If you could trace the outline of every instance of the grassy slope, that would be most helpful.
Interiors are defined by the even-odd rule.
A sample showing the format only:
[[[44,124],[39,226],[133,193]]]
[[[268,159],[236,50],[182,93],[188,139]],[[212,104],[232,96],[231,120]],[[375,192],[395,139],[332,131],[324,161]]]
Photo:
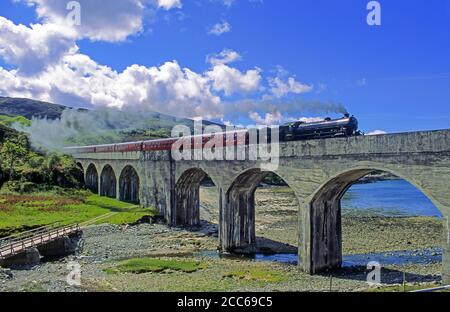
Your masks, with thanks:
[[[35,116],[42,118],[46,117],[50,119],[55,119],[60,117],[62,112],[66,107],[61,105],[28,99],[18,98],[0,97],[0,115],[12,117],[21,116],[30,119]]]
[[[0,195],[0,235],[3,236],[14,232],[23,230],[24,226],[31,227],[43,226],[57,222],[64,224],[81,223],[111,212],[116,212],[118,213],[106,219],[102,219],[99,223],[107,223],[120,224],[133,222],[145,215],[154,215],[154,210],[147,208],[142,208],[136,205],[122,202],[113,199],[102,197],[86,192],[78,192],[71,195],[38,194],[28,195]]]

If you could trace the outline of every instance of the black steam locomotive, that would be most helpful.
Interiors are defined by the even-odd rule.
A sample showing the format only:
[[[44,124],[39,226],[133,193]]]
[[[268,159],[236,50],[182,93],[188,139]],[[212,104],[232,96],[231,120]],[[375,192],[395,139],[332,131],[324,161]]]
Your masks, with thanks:
[[[324,121],[310,122],[297,121],[288,123],[280,127],[280,141],[292,141],[323,138],[346,137],[361,135],[361,133],[358,129],[358,121],[355,117],[348,114],[345,114],[343,118],[336,119],[326,118]]]

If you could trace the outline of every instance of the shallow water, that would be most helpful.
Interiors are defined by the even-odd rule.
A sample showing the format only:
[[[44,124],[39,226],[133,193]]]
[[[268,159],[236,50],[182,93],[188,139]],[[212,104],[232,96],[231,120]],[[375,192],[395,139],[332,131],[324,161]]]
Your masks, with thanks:
[[[420,216],[443,217],[434,204],[420,191],[416,187],[404,180],[388,180],[365,184],[356,184],[351,187],[344,196],[342,200],[342,210],[344,214],[350,212],[354,211],[386,216]]]
[[[392,265],[423,264],[441,263],[442,259],[442,249],[437,247],[436,248],[414,251],[405,251],[387,252],[352,255],[343,255],[343,267],[348,267],[365,266],[372,261],[378,262],[381,266]],[[199,256],[216,259],[221,257],[261,262],[276,262],[296,265],[298,262],[298,254],[272,254],[274,255],[256,254],[251,256],[235,255],[222,255],[215,251],[203,251],[198,254]]]

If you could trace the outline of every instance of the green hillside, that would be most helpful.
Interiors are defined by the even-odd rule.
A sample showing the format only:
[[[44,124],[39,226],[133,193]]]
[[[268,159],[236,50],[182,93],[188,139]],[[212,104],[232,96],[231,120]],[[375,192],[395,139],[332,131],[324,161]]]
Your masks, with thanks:
[[[71,115],[71,119],[62,121],[71,125],[76,130],[76,134],[67,138],[64,143],[68,145],[78,145],[105,144],[154,139],[165,138],[170,137],[171,129],[177,125],[185,125],[193,129],[194,121],[190,119],[171,116],[156,112],[147,111],[141,112],[123,112],[115,110],[98,110],[76,109],[76,116]],[[33,118],[54,120],[62,118],[64,110],[72,108],[61,105],[28,99],[18,98],[0,97],[0,124],[6,126],[16,128],[15,126],[29,127]],[[214,125],[225,126],[204,120],[203,125]],[[93,122],[83,123],[84,117],[89,117]],[[28,133],[32,132],[36,129],[32,128]],[[93,121],[101,121],[98,124]]]
[[[39,101],[29,99],[19,98],[0,97],[0,114],[5,116],[14,117],[21,116],[27,119],[32,119],[32,117],[46,118],[51,119],[56,119],[60,117],[63,111],[66,107],[62,105],[55,104]]]

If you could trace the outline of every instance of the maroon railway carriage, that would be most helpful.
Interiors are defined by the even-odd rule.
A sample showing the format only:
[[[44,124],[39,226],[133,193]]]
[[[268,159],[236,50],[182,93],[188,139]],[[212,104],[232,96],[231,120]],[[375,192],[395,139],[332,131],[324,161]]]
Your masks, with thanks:
[[[111,144],[113,145],[100,145],[95,147],[96,151],[96,153],[107,153],[114,152],[115,150],[115,144]]]
[[[176,142],[179,139],[170,138],[172,139],[164,139],[158,140],[144,141],[142,147],[142,151],[158,151],[171,150],[172,146],[172,144]]]
[[[143,142],[141,141],[139,142],[124,143],[116,144],[114,150],[116,152],[137,152],[142,151]]]
[[[95,153],[96,151],[96,147],[94,146],[87,146],[83,147],[69,147],[64,149],[70,153]]]
[[[100,153],[123,152],[155,151],[165,151],[170,150],[174,147],[174,143],[178,142],[181,138],[169,138],[167,139],[163,139],[143,141],[114,144],[100,145],[96,146],[74,147],[67,148],[66,150],[77,153]],[[193,136],[185,138],[187,140],[191,140],[191,146],[195,149],[203,148],[214,137],[223,136],[223,142],[224,146],[235,146],[248,144],[248,134],[247,130],[241,130],[230,133],[226,133],[206,134],[199,136]],[[177,145],[181,147],[181,144]]]

